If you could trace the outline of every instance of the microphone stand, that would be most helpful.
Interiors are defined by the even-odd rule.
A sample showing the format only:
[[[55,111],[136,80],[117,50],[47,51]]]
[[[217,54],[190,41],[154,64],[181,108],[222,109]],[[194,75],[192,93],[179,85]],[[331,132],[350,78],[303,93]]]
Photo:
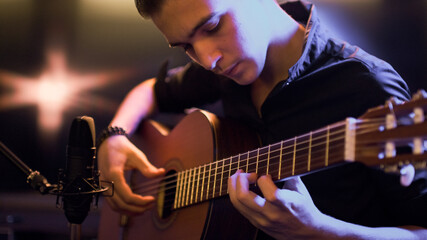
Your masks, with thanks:
[[[70,223],[70,239],[73,240],[80,240],[81,238],[81,224]]]
[[[27,183],[29,183],[31,187],[39,192],[43,195],[49,193],[54,194],[58,196],[63,196],[63,188],[62,184],[50,184],[45,177],[38,172],[39,171],[34,171],[30,168],[21,160],[7,147],[0,141],[0,153],[4,156],[11,162],[17,166],[27,177]],[[70,240],[81,240],[81,224],[70,223]],[[95,188],[90,192],[81,193],[83,195],[86,194],[98,194],[107,191],[110,187],[101,187],[99,188]],[[114,193],[114,185],[113,186],[111,182],[112,190]],[[76,192],[76,196],[77,195],[81,194]],[[58,198],[57,200],[57,206],[58,204]]]

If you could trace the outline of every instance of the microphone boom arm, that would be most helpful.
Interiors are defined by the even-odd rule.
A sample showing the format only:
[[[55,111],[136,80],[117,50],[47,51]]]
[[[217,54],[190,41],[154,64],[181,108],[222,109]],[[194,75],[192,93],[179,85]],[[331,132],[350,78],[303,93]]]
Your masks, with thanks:
[[[53,185],[48,182],[46,178],[37,171],[34,171],[30,168],[20,159],[5,145],[0,141],[0,151],[2,154],[4,156],[11,162],[17,166],[27,177],[27,183],[29,183],[32,188],[38,191],[42,194],[50,193],[48,192],[56,187],[56,185]]]

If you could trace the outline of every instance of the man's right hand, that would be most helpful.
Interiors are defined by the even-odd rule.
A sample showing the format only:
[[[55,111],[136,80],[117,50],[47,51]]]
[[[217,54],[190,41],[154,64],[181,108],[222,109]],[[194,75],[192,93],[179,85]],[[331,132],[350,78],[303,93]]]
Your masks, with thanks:
[[[113,210],[129,215],[136,215],[141,214],[154,205],[154,196],[142,196],[134,193],[125,180],[124,170],[137,169],[146,177],[154,177],[163,175],[166,171],[162,168],[156,168],[150,163],[144,153],[133,144],[130,141],[126,136],[120,135],[108,137],[97,149],[98,161],[98,166],[101,173],[101,180],[112,181],[114,184],[114,195],[111,197],[106,197],[107,201]]]

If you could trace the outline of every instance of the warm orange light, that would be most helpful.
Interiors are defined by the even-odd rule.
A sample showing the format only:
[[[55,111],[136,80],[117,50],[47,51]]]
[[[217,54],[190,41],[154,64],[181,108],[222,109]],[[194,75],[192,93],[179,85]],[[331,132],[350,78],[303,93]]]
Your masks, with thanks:
[[[28,77],[4,71],[0,71],[0,84],[10,88],[11,92],[0,97],[0,111],[30,105],[36,105],[38,109],[38,124],[40,129],[45,133],[54,133],[61,127],[63,114],[66,109],[77,106],[82,103],[97,99],[97,105],[100,109],[105,110],[105,106],[115,109],[119,103],[112,103],[107,99],[90,94],[89,90],[100,88],[114,82],[127,76],[134,72],[127,70],[120,70],[90,74],[80,74],[74,73],[68,69],[67,65],[66,56],[62,50],[49,49],[46,54],[46,65],[43,72],[37,77]]]

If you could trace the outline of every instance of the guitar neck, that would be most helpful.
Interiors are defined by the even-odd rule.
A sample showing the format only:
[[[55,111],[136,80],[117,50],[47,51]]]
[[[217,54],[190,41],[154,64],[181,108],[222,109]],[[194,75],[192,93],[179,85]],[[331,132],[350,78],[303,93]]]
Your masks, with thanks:
[[[301,175],[343,162],[348,161],[354,161],[355,149],[355,124],[356,120],[351,117],[346,120],[309,133],[243,153],[194,168],[189,169],[177,173],[177,181],[176,190],[173,208],[176,209],[188,206],[228,194],[227,187],[227,179],[239,169],[249,173],[253,172],[259,175],[270,175],[275,182],[294,176]]]

